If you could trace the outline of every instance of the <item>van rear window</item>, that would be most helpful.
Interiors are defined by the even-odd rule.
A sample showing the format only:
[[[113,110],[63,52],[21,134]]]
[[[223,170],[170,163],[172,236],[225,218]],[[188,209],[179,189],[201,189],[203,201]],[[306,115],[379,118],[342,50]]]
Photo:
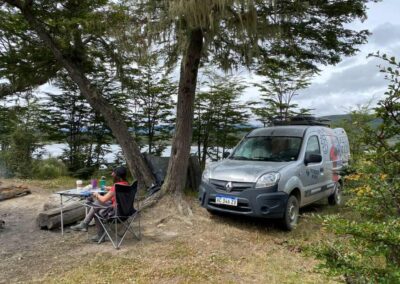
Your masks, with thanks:
[[[297,160],[302,142],[302,138],[298,137],[276,136],[260,136],[256,137],[249,137],[243,140],[236,148],[234,152],[230,157],[230,159],[239,160],[253,160],[262,161],[285,162]]]

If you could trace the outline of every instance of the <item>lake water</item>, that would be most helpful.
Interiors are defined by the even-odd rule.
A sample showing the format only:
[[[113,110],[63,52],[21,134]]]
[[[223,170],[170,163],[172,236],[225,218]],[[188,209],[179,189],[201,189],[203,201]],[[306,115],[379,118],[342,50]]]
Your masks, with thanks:
[[[61,155],[62,154],[64,149],[67,149],[67,144],[63,143],[56,143],[54,144],[44,145],[40,152],[43,152],[43,158],[53,157],[57,157]],[[117,144],[113,144],[109,146],[109,150],[111,150],[112,151],[104,156],[105,160],[109,163],[110,163],[114,162],[117,152],[118,154],[121,150],[120,146]],[[165,150],[162,152],[162,156],[165,157],[169,157],[171,153],[171,150],[172,146],[167,146]],[[193,154],[197,153],[197,146],[191,146],[191,153]],[[143,149],[142,147],[142,152],[144,152],[148,149],[145,146]]]

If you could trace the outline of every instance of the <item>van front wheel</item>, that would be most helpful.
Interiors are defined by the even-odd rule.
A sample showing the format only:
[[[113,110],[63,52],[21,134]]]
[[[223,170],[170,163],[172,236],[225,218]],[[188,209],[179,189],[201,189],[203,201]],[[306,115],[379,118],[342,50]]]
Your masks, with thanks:
[[[285,229],[289,231],[293,230],[296,226],[298,221],[299,213],[299,204],[298,200],[295,195],[291,195],[288,199],[285,210],[283,219],[282,220],[282,224],[284,228]]]
[[[328,197],[328,203],[331,205],[341,205],[342,201],[342,188],[340,183],[338,181],[336,184],[334,193]]]

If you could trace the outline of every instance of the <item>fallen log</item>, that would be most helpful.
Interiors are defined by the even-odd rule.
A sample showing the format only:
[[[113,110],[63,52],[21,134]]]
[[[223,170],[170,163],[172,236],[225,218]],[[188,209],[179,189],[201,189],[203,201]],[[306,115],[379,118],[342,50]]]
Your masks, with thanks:
[[[9,185],[7,186],[0,186],[0,192],[10,190],[17,188],[18,189],[27,189],[29,188],[25,185]]]
[[[55,228],[59,228],[61,225],[61,211],[60,207],[51,209],[39,213],[36,220],[38,226],[42,229],[48,229],[50,230]],[[70,224],[74,223],[81,220],[85,217],[85,208],[80,202],[75,202],[70,204],[63,207],[63,222],[64,226]]]
[[[27,187],[23,186],[10,186],[8,187],[4,187],[0,188],[0,201],[12,198],[17,197],[23,196],[31,193],[31,192]]]

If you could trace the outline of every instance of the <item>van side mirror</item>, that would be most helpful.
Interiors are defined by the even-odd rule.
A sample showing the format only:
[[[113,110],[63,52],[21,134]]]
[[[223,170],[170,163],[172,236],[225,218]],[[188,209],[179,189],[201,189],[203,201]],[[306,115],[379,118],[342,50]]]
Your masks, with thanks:
[[[305,165],[308,165],[310,163],[320,163],[322,160],[322,156],[320,154],[306,153],[304,161]]]
[[[228,157],[230,154],[230,152],[227,152],[227,151],[223,153],[223,157],[224,159]]]

